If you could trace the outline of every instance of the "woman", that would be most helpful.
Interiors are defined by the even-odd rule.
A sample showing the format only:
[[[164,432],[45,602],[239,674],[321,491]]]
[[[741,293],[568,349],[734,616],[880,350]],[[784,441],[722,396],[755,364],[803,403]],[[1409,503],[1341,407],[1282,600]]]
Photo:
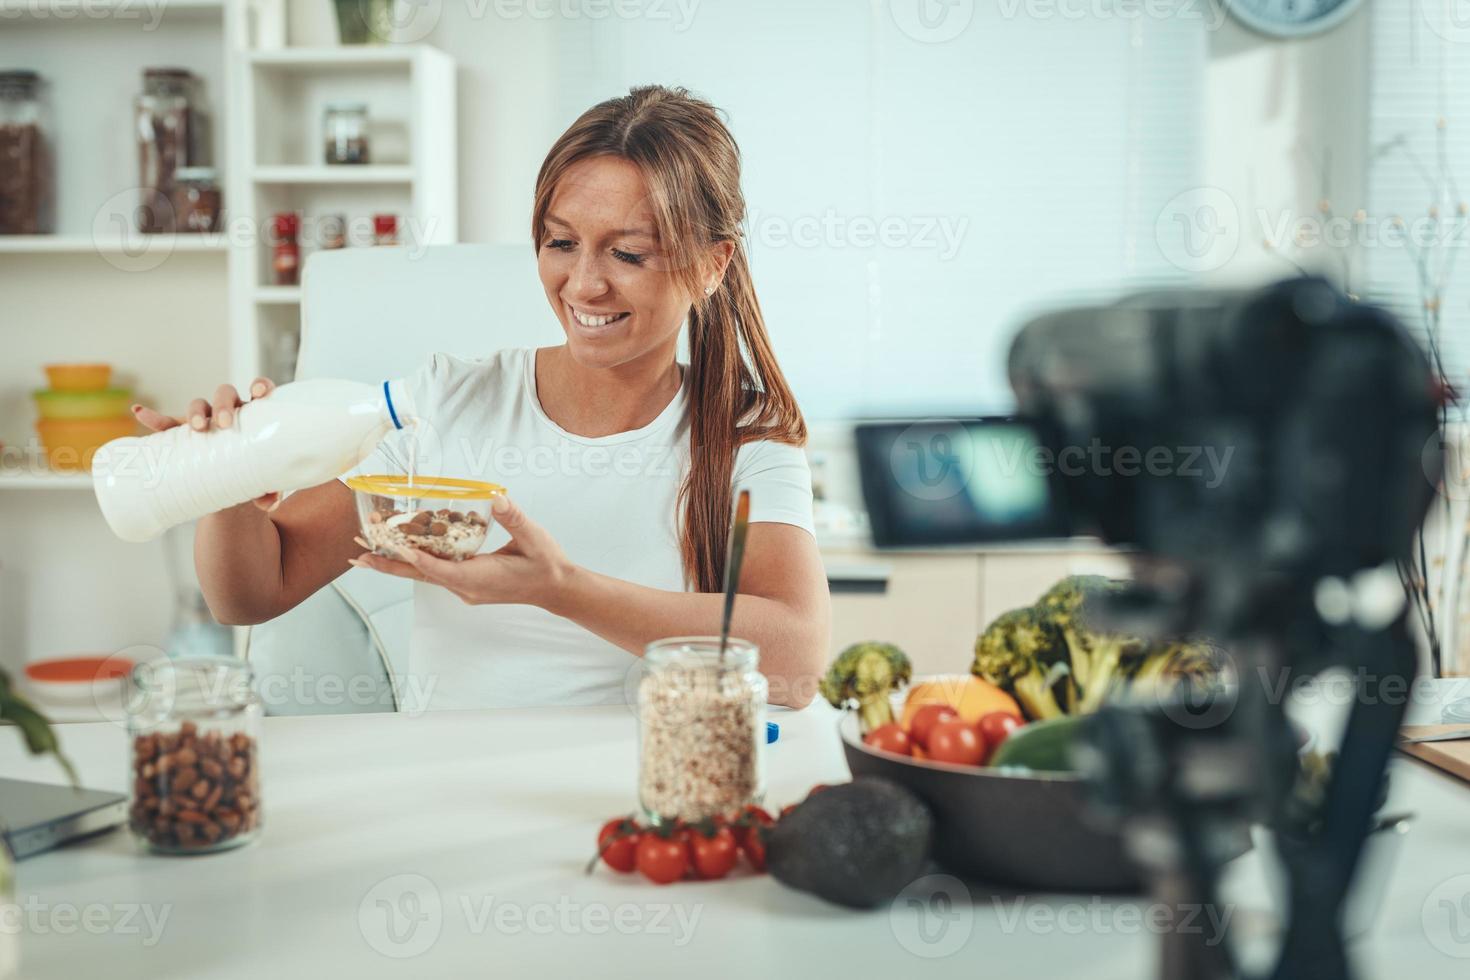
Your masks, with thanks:
[[[352,493],[338,480],[279,499],[274,495],[209,516],[198,524],[195,562],[210,609],[224,624],[262,623],[289,610],[354,564],[416,581],[411,671],[432,690],[427,707],[621,703],[628,673],[647,643],[663,637],[718,633],[725,545],[736,489],[751,490],[751,524],[731,633],[758,644],[773,703],[799,707],[811,701],[828,649],[829,596],[813,534],[805,423],[771,351],[740,236],[744,212],[737,146],[713,107],[680,89],[652,86],[597,105],[554,144],[537,178],[532,225],[541,282],[566,335],[563,346],[505,351],[477,361],[439,355],[409,381],[417,415],[432,429],[435,458],[421,462],[425,472],[506,482],[516,498],[496,504],[499,527],[481,555],[456,565],[415,551],[399,561],[364,552]],[[227,384],[176,420],[135,405],[134,412],[149,427],[229,428],[242,400]],[[688,322],[689,365],[675,359],[680,330]],[[359,471],[384,472],[382,458],[370,458]],[[250,395],[268,396],[271,383],[259,378]]]

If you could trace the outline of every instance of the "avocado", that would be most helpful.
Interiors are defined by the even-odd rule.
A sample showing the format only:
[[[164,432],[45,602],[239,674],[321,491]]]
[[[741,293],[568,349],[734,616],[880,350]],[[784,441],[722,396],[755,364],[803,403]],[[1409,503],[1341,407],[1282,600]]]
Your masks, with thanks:
[[[816,793],[777,823],[767,837],[768,868],[773,877],[789,887],[811,893],[837,904],[855,908],[872,908],[891,900],[917,877],[927,861],[933,825],[932,816],[923,802],[904,787],[885,779],[866,777]]]
[[[1051,719],[1029,723],[1013,732],[1002,742],[989,763],[991,767],[1020,766],[1037,771],[1070,772],[1076,770],[1071,760],[1071,750],[1085,719],[1077,716],[1063,716]]]

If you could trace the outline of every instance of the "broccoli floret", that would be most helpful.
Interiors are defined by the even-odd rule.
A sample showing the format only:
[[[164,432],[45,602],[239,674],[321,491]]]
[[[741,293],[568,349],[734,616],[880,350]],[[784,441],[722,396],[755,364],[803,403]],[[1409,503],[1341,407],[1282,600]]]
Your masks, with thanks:
[[[1052,684],[1058,670],[1066,668],[1060,657],[1063,645],[1056,633],[1050,630],[1032,607],[1009,611],[996,619],[976,641],[972,673],[1014,695],[1030,719],[1035,720],[1059,717],[1065,713],[1052,691]]]
[[[846,708],[856,703],[865,733],[894,721],[890,695],[911,680],[912,668],[909,659],[897,646],[884,643],[869,642],[851,645],[834,660],[820,686],[821,695],[835,707]]]
[[[1224,662],[1224,652],[1207,641],[1185,639],[1157,646],[1147,651],[1145,655],[1130,661],[1126,668],[1129,681],[1137,687],[1164,686],[1180,683],[1207,684],[1216,682],[1220,677]]]
[[[1101,576],[1077,576],[1064,578],[1042,596],[1035,606],[1040,618],[1060,635],[1065,645],[1072,678],[1082,694],[1074,713],[1088,714],[1098,710],[1121,679],[1120,674],[1124,661],[1142,652],[1142,641],[1127,635],[1098,629],[1088,621],[1088,605],[1106,594],[1124,588],[1126,583]]]

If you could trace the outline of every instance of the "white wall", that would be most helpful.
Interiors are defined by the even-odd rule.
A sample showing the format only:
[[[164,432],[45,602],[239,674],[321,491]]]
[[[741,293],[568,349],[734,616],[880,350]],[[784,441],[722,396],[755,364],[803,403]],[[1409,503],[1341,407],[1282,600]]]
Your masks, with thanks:
[[[1223,191],[1225,196],[1205,199],[1229,207],[1222,227],[1235,229],[1236,249],[1218,252],[1219,268],[1208,270],[1209,277],[1228,284],[1247,284],[1292,273],[1292,267],[1263,245],[1286,222],[1317,218],[1319,202],[1327,196],[1337,215],[1349,215],[1367,204],[1370,11],[1367,4],[1337,29],[1323,36],[1288,42],[1266,39],[1229,20],[1211,34],[1207,100],[1203,111],[1206,125],[1205,186]],[[1320,247],[1301,252],[1285,249],[1314,271],[1337,274],[1337,256],[1330,248]],[[1403,0],[1369,0],[1396,5]]]
[[[598,83],[634,70],[649,80],[680,81],[664,73],[660,48],[643,48],[633,66],[596,42],[597,30],[530,17],[475,16],[494,4],[444,0],[440,22],[426,40],[450,52],[460,62],[460,223],[464,240],[526,244],[534,176],[550,143],[593,99],[617,94],[617,85]],[[78,289],[75,263],[100,259],[0,259],[0,326],[7,355],[0,359],[0,437],[23,438],[32,424],[27,392],[40,383],[39,365],[52,358],[108,356],[137,377],[139,389],[161,405],[177,406],[225,376],[222,258],[175,256],[164,269]],[[1364,188],[1367,19],[1361,14],[1325,38],[1289,44],[1266,41],[1229,23],[1211,34],[1205,101],[1198,109],[1205,132],[1205,183],[1222,189],[1240,214],[1252,218],[1258,207],[1310,214],[1320,193],[1316,175],[1298,151],[1298,141],[1313,155],[1332,150],[1334,196],[1356,207]],[[38,502],[27,492],[0,493],[0,664],[70,651],[162,642],[171,608],[161,547],[126,548],[111,541],[82,493]],[[1241,229],[1238,249],[1209,274],[1223,281],[1253,281],[1287,269],[1259,248],[1257,230]],[[832,114],[803,108],[800,90],[777,89],[776,105],[811,114],[820,143],[868,137],[830,125]],[[802,21],[793,3],[791,16],[770,29],[812,39],[812,49],[821,48],[822,24]],[[1050,74],[1042,67],[1015,73],[1014,84],[1045,84]],[[736,129],[749,154],[763,144],[758,127]],[[787,84],[784,61],[761,62],[778,88]],[[818,349],[803,354],[841,369],[841,362]],[[1015,154],[1016,143],[998,139],[989,153]],[[0,26],[0,52],[11,58],[4,31]],[[670,24],[669,44],[683,43]]]

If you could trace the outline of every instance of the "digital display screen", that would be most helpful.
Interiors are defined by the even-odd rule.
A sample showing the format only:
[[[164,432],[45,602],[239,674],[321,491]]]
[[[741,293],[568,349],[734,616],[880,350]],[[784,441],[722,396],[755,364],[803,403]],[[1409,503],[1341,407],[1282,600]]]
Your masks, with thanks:
[[[1036,428],[1024,420],[998,418],[862,424],[855,429],[863,487],[876,544],[882,547],[1004,541],[1067,536],[1067,528],[1059,512],[1055,473]]]

